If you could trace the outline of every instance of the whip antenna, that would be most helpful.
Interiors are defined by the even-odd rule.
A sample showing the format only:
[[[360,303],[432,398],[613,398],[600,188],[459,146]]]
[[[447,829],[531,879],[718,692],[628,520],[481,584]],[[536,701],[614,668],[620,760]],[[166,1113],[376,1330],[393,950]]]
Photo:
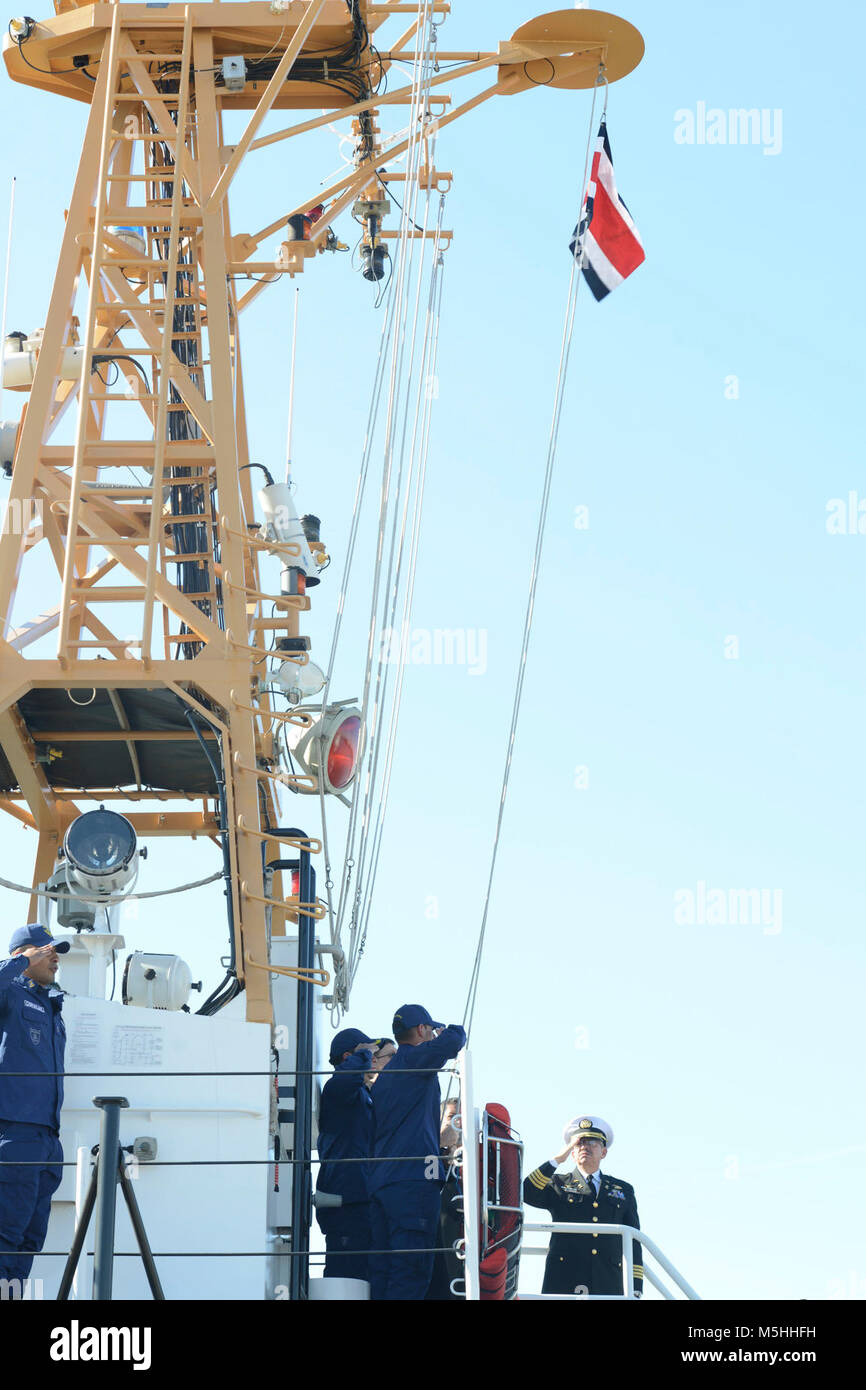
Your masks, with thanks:
[[[293,323],[290,376],[287,441],[286,484],[291,482],[292,444],[293,412],[295,380],[295,369],[297,334],[299,294],[299,288],[296,286]]]
[[[16,181],[17,177],[13,176],[11,182],[9,224],[8,229],[2,309],[2,320],[0,320],[0,353],[5,354],[5,347],[8,297],[14,212]],[[2,377],[0,377],[0,399],[2,399]]]

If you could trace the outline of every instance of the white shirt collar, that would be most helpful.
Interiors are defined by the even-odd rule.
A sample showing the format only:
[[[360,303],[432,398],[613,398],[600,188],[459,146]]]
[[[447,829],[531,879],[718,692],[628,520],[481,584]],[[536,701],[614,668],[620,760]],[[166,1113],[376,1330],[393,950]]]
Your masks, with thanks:
[[[600,1168],[593,1174],[584,1175],[578,1167],[576,1170],[580,1175],[584,1181],[591,1185],[597,1194],[600,1187],[602,1176]]]

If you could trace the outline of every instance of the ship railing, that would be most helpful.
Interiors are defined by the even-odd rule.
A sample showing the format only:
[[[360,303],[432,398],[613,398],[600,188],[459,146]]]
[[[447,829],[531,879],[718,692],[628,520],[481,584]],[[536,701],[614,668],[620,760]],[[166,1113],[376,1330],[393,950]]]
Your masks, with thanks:
[[[523,1232],[570,1233],[597,1236],[613,1235],[621,1238],[622,1250],[623,1292],[614,1294],[591,1294],[587,1292],[568,1294],[520,1294],[521,1300],[568,1301],[627,1301],[636,1299],[634,1288],[634,1242],[640,1242],[645,1257],[648,1251],[687,1300],[699,1300],[700,1297],[646,1232],[632,1226],[615,1223],[564,1222],[556,1221],[549,1223],[524,1223]],[[644,1263],[644,1278],[658,1290],[666,1300],[674,1301],[677,1297],[664,1283],[651,1267]],[[521,1255],[545,1255],[548,1247],[523,1245]]]
[[[86,1188],[89,1167],[92,1192],[86,1221],[78,1223],[71,1250],[3,1250],[3,1255],[66,1261],[59,1298],[68,1298],[78,1260],[84,1252],[91,1215],[97,1215],[92,1249],[86,1255],[97,1257],[101,1270],[94,1283],[100,1287],[99,1297],[110,1298],[114,1258],[142,1258],[154,1298],[164,1298],[154,1263],[155,1259],[235,1257],[272,1260],[276,1256],[322,1264],[326,1252],[267,1248],[260,1251],[151,1250],[129,1180],[148,1168],[257,1166],[275,1169],[285,1167],[304,1172],[328,1164],[427,1163],[429,1154],[323,1159],[311,1155],[256,1158],[197,1158],[169,1159],[137,1157],[119,1143],[119,1111],[130,1104],[125,1096],[94,1097],[102,1114],[100,1142],[91,1149],[79,1148],[76,1159],[64,1159],[48,1166],[78,1169],[80,1189]],[[141,1077],[154,1078],[314,1076],[332,1077],[333,1068],[284,1068],[249,1071],[207,1070],[159,1072],[137,1071],[4,1071],[10,1077],[119,1080]],[[131,1208],[133,1227],[139,1246],[138,1250],[114,1250],[115,1175]],[[461,1260],[466,1256],[461,1247],[435,1245],[426,1250],[369,1250],[368,1254],[383,1255],[456,1253]],[[116,1169],[113,1158],[105,1167],[111,1171],[97,1199],[99,1154],[118,1154]],[[404,1068],[404,1074],[460,1076],[454,1067]],[[45,1160],[0,1159],[0,1169],[45,1167]],[[477,1146],[469,1146],[472,1150],[477,1169]]]

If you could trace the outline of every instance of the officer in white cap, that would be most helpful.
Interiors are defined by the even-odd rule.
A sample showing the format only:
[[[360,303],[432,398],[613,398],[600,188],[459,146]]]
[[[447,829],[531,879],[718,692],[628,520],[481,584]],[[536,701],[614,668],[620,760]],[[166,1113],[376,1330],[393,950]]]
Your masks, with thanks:
[[[528,1175],[524,1183],[524,1199],[527,1204],[549,1210],[554,1221],[584,1223],[588,1226],[610,1223],[640,1227],[634,1189],[626,1182],[601,1172],[601,1164],[613,1142],[613,1130],[607,1122],[597,1116],[579,1115],[567,1123],[562,1134],[566,1149]],[[622,1239],[613,1235],[596,1235],[588,1233],[555,1233],[551,1238],[542,1292],[584,1296],[623,1293]],[[642,1252],[639,1242],[634,1243],[634,1296],[641,1297],[643,1284]],[[556,1175],[556,1168],[573,1155],[576,1165],[568,1175]]]

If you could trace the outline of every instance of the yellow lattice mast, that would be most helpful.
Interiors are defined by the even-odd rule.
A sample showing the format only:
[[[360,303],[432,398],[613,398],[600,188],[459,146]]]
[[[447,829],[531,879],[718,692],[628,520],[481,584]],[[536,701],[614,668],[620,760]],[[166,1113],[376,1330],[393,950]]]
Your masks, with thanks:
[[[368,211],[366,242],[372,252],[383,235],[376,206],[406,141],[381,149],[375,117],[382,105],[408,103],[410,87],[375,96],[382,71],[411,58],[418,26],[429,12],[441,18],[449,5],[333,0],[167,5],[81,4],[57,0],[55,18],[13,20],[3,53],[10,78],[88,103],[90,110],[44,331],[21,347],[16,383],[29,394],[14,448],[9,511],[41,507],[41,528],[24,533],[8,526],[0,541],[0,607],[5,623],[0,655],[0,742],[6,762],[1,807],[38,832],[33,886],[50,875],[65,828],[95,799],[121,808],[140,835],[216,835],[221,814],[211,762],[223,767],[236,973],[244,983],[249,1020],[271,1019],[263,847],[278,824],[274,732],[278,720],[310,721],[305,714],[277,715],[264,691],[268,649],[276,635],[289,661],[307,661],[300,617],[309,607],[302,545],[256,523],[238,342],[239,317],[279,270],[299,274],[324,245],[335,217],[359,201]],[[440,130],[491,96],[544,85],[583,87],[622,76],[640,60],[643,45],[637,30],[608,14],[565,10],[531,21],[494,52],[439,54],[455,66],[431,81],[432,88],[490,68],[494,82],[461,105],[440,107]],[[314,187],[259,231],[232,234],[228,194],[240,166],[258,147],[301,136],[347,114],[356,118],[356,166],[324,192]],[[35,622],[22,610],[23,586],[32,563],[54,576],[55,602]],[[275,594],[263,592],[258,564],[264,551],[301,577]],[[325,111],[278,132],[258,134],[269,111],[294,108]],[[249,110],[247,129],[235,146],[224,143],[223,113]],[[283,932],[292,906],[276,880],[271,896],[290,906],[274,911],[272,931]],[[51,442],[67,411],[75,415],[73,444]],[[28,655],[30,645],[56,631],[56,653],[49,657]],[[393,17],[396,35],[388,48],[369,37]],[[74,317],[80,277],[89,288],[86,313]],[[315,225],[299,229],[315,203],[326,209]],[[154,785],[165,808],[155,813],[134,808],[154,799]],[[238,296],[238,276],[265,276]],[[123,482],[128,467],[145,473],[141,485]],[[355,75],[334,87],[334,66]],[[445,177],[426,167],[422,187]],[[125,389],[112,390],[111,369],[119,373]]]

